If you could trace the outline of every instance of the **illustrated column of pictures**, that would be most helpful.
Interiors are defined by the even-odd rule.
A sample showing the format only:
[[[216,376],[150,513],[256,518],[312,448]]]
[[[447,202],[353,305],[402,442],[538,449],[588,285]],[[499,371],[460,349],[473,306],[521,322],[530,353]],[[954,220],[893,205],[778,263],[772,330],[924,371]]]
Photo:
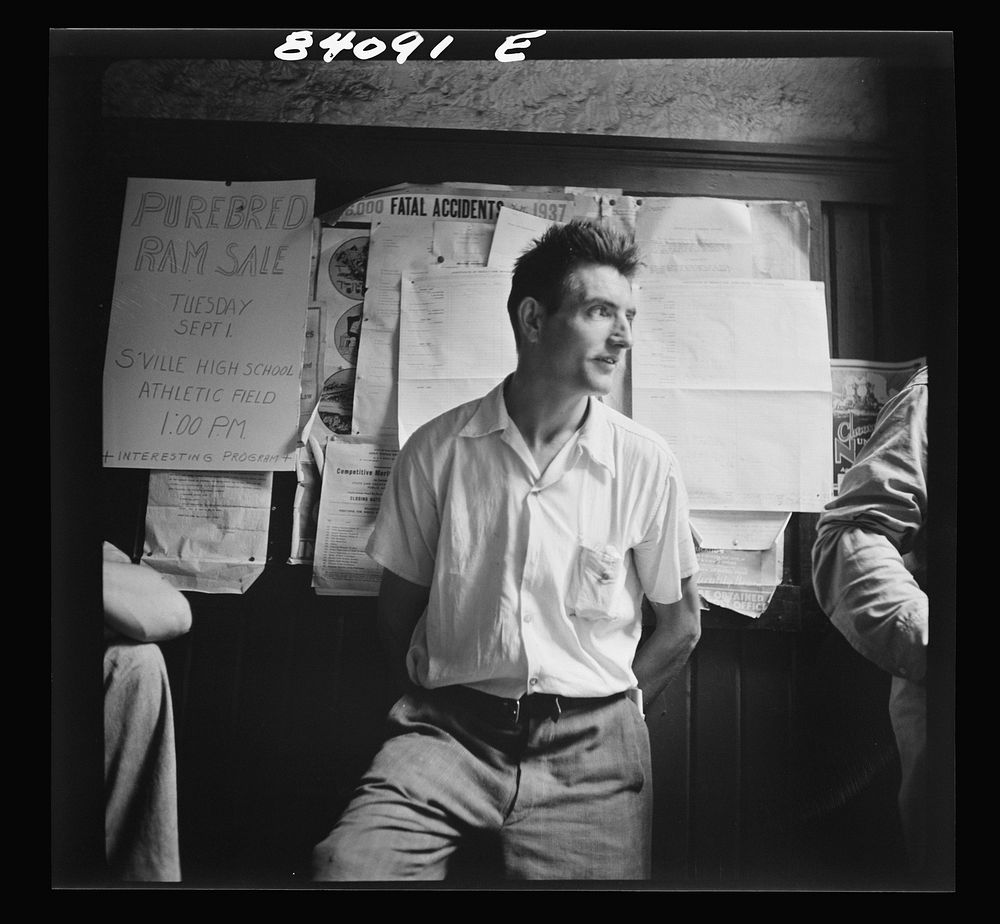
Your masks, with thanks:
[[[332,434],[346,435],[351,433],[352,416],[357,359],[360,339],[370,232],[369,225],[364,223],[343,223],[331,228],[323,228],[316,296],[323,307],[325,336],[322,354],[322,370],[323,382],[318,411],[319,420]]]
[[[924,356],[910,361],[890,363],[843,359],[831,360],[833,391],[833,494],[838,494],[844,475],[856,459],[872,434],[878,414],[887,402],[898,393],[908,380],[926,361]]]

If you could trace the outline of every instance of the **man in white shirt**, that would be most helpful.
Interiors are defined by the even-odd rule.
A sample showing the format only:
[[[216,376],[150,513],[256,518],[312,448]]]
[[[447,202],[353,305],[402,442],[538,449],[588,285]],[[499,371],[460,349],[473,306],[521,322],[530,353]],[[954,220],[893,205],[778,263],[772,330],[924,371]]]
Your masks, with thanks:
[[[385,491],[368,552],[385,568],[379,600],[379,629],[404,693],[390,712],[387,739],[333,832],[314,851],[314,877],[321,880],[442,879],[465,834],[487,834],[497,839],[505,877],[516,879],[635,879],[648,877],[651,790],[648,734],[641,710],[681,671],[700,635],[699,599],[686,493],[676,459],[661,438],[603,404],[633,342],[634,303],[631,282],[639,261],[631,239],[593,223],[577,221],[548,230],[516,263],[508,305],[518,350],[517,370],[485,397],[458,407],[421,426],[403,446]],[[639,650],[644,593],[656,615],[656,627]]]

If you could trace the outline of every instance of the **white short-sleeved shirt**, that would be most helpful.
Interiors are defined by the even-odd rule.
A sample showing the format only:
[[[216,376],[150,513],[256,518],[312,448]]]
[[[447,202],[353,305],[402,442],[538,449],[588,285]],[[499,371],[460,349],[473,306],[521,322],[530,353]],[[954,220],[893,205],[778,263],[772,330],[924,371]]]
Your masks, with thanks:
[[[541,475],[517,427],[507,414],[502,383],[486,396],[448,411],[418,429],[404,445],[390,475],[367,551],[379,564],[406,580],[430,588],[429,602],[413,633],[406,663],[412,681],[429,688],[462,683],[505,698],[538,691],[574,696],[607,696],[637,685],[631,666],[642,628],[642,594],[659,603],[673,603],[681,598],[681,581],[698,570],[689,523],[688,500],[676,459],[662,438],[591,397],[585,423]]]

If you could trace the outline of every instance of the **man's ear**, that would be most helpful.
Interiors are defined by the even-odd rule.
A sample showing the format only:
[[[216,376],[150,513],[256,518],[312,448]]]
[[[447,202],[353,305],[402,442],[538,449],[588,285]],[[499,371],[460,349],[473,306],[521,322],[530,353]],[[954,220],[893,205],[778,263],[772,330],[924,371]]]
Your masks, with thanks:
[[[517,309],[517,316],[523,341],[530,344],[538,341],[546,312],[543,305],[536,299],[532,297],[523,297],[520,302]]]

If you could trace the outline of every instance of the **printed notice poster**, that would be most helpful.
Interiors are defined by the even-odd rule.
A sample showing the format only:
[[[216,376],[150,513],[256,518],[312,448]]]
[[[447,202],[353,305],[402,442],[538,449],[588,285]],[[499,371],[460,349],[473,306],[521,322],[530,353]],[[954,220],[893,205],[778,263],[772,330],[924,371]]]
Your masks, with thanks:
[[[373,529],[387,479],[398,453],[396,449],[384,447],[352,437],[330,439],[326,444],[316,535],[312,585],[318,595],[342,595],[373,596],[378,594],[382,569],[365,551]]]
[[[833,392],[833,491],[837,495],[843,477],[867,442],[874,428],[877,416],[886,402],[894,396],[920,367],[927,363],[924,357],[905,362],[885,363],[843,359],[831,360],[831,369]]]
[[[636,238],[642,248],[645,273],[661,276],[684,276],[707,278],[751,277],[752,273],[752,228],[749,206],[741,201],[710,198],[671,197],[643,199],[636,216]]]
[[[496,310],[504,302],[510,289],[510,273],[505,271],[456,268],[404,276],[402,285],[398,364],[398,440],[400,447],[419,426],[451,408],[486,394],[514,370],[517,360],[514,338],[506,312]]]
[[[271,472],[232,473],[184,471],[155,471],[150,474],[147,503],[144,560],[169,579],[179,589],[212,593],[244,593],[264,570],[267,556],[272,480]]]
[[[238,183],[131,178],[126,191],[104,375],[104,465],[108,467],[242,471],[294,470],[298,432],[302,349],[310,291],[314,180]]]
[[[766,610],[776,588],[781,582],[783,567],[783,535],[768,550],[698,550],[697,557],[699,565],[698,586],[702,597],[707,602],[753,618],[761,616]]]
[[[339,213],[339,219],[371,220],[370,248],[368,253],[362,336],[358,352],[351,432],[387,445],[398,444],[398,357],[402,275],[429,271],[433,267],[471,267],[487,257],[491,234],[502,206],[550,220],[567,221],[577,213],[577,196],[554,187],[510,187],[475,184],[443,184],[430,187],[404,186],[363,198]],[[505,315],[505,299],[495,309]],[[448,222],[458,225],[451,232],[445,226]],[[477,223],[484,227],[477,231],[470,226]]]
[[[675,452],[683,471],[693,510],[804,512],[821,510],[829,498],[829,414],[831,379],[823,283],[787,280],[733,279],[690,281],[644,275],[640,306],[641,334],[632,350],[633,418],[660,433]]]

